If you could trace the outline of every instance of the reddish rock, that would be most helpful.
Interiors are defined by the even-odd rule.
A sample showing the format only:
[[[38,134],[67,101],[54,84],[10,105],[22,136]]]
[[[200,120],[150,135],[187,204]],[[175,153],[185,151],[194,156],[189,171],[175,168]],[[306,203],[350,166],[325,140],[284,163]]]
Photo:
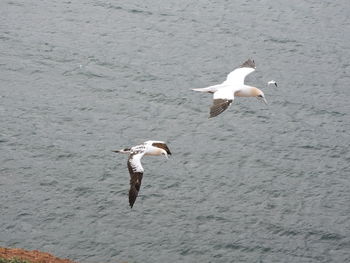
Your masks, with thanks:
[[[48,253],[38,251],[38,250],[29,251],[27,250],[15,248],[4,248],[0,247],[0,258],[4,258],[8,259],[13,258],[18,258],[30,261],[34,263],[76,263],[76,262],[66,259],[64,259],[58,258]]]

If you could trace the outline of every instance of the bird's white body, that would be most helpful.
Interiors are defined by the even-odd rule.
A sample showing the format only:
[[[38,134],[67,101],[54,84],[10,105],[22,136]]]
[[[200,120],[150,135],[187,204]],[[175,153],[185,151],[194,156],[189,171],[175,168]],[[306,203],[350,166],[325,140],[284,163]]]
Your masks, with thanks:
[[[277,88],[277,82],[273,80],[269,80],[271,81],[268,81],[267,85],[269,86],[270,85],[275,85]]]
[[[146,155],[151,156],[156,156],[165,155],[166,159],[168,156],[166,155],[168,155],[167,151],[161,148],[153,146],[154,143],[159,144],[165,144],[164,142],[160,141],[147,141],[142,144],[135,146],[134,146],[129,149],[124,149],[117,151],[120,153],[130,154],[134,154],[136,153],[142,156]]]

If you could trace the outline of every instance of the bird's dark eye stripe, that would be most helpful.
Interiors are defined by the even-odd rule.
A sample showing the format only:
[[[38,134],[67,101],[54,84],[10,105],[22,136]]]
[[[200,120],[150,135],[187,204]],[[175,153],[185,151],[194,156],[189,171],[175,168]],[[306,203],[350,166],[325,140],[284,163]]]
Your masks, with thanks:
[[[262,98],[264,96],[261,95],[259,95],[257,96]]]

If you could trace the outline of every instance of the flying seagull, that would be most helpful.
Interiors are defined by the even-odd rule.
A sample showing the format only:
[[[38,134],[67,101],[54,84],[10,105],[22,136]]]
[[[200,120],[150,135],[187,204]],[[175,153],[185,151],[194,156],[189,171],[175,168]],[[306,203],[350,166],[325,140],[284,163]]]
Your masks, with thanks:
[[[274,86],[278,87],[277,84],[277,82],[273,80],[269,80],[271,81],[268,81],[267,85],[268,83],[268,87],[270,85],[276,85]]]
[[[167,158],[171,153],[165,142],[161,141],[150,141],[152,140],[144,142],[145,143],[141,144],[133,147],[120,150],[112,151],[119,153],[129,154],[129,156],[127,164],[130,175],[130,179],[129,202],[131,209],[135,202],[139,192],[143,175],[144,170],[141,163],[141,159],[144,155],[157,156],[163,155]]]
[[[255,87],[249,86],[244,84],[244,80],[246,76],[255,71],[256,66],[254,60],[249,59],[240,66],[240,67],[228,74],[227,79],[223,83],[205,88],[197,88],[192,90],[197,91],[209,93],[213,93],[213,104],[210,109],[210,114],[209,118],[215,117],[224,111],[230,106],[233,101],[235,96],[238,97],[255,97],[260,100],[261,100],[267,104],[264,94],[261,90]]]

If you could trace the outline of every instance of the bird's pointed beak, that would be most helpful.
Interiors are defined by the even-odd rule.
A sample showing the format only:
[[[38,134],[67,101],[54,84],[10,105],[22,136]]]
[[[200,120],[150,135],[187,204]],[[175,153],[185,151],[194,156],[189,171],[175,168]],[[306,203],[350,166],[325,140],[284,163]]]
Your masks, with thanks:
[[[112,150],[112,152],[119,153],[121,151],[119,150]]]
[[[266,97],[259,96],[256,98],[260,101],[262,101],[267,105],[268,104],[266,99],[264,98]]]

